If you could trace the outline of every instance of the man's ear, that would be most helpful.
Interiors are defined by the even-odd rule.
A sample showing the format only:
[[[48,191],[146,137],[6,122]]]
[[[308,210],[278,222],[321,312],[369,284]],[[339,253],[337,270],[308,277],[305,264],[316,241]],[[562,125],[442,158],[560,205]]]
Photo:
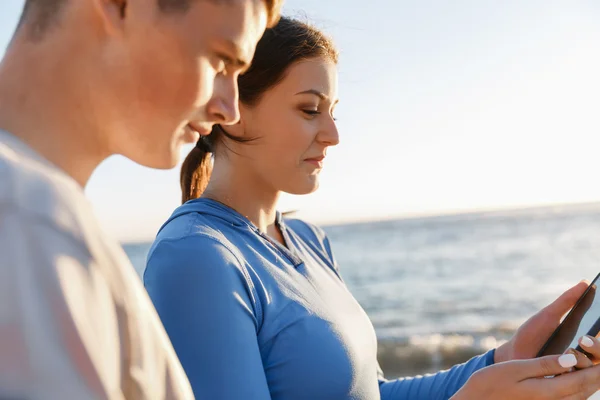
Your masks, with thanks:
[[[93,2],[96,14],[100,22],[109,36],[119,36],[123,33],[129,0],[89,0]]]

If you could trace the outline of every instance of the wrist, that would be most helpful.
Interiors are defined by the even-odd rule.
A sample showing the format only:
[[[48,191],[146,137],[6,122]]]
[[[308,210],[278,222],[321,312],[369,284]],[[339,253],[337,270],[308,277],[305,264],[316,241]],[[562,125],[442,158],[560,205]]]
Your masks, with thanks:
[[[496,348],[494,355],[494,364],[509,361],[511,358],[510,354],[511,352],[511,341],[509,341]]]

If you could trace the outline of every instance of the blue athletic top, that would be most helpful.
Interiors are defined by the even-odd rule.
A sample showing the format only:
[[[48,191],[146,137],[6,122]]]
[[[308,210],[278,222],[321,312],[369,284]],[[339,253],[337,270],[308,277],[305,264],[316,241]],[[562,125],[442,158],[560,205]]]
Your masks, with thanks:
[[[144,283],[168,333],[198,399],[250,400],[255,399],[327,399],[383,399],[422,400],[448,399],[462,386],[473,372],[493,363],[493,350],[449,370],[434,375],[386,381],[377,362],[377,339],[369,318],[344,284],[327,238],[321,229],[300,220],[284,219],[279,214],[277,221],[287,246],[281,245],[261,232],[246,218],[229,207],[207,199],[191,200],[178,208],[161,229],[149,253]]]

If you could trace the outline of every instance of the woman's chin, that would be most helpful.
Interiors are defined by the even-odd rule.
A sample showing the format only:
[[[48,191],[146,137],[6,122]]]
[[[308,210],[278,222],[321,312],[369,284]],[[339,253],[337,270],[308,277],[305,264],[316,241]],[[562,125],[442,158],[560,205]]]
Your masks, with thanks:
[[[318,178],[316,179],[310,179],[305,182],[288,187],[284,192],[294,195],[305,195],[313,193],[319,188],[319,182]]]

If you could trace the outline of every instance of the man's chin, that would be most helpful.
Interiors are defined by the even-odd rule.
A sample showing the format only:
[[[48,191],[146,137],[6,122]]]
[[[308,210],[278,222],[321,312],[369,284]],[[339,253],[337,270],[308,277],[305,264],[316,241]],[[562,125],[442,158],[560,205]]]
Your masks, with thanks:
[[[174,168],[178,165],[180,158],[178,152],[173,152],[151,157],[147,155],[139,157],[126,157],[134,162],[142,166],[149,168],[162,170],[166,170]]]

